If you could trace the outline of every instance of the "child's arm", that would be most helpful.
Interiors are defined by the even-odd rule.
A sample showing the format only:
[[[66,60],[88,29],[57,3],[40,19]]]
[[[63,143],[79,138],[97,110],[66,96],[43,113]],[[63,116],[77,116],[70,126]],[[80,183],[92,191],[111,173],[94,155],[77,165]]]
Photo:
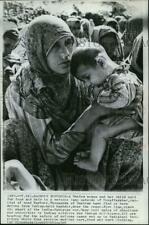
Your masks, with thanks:
[[[97,102],[101,105],[105,107],[112,108],[122,108],[130,105],[130,103],[134,100],[136,93],[136,88],[134,84],[132,83],[126,83],[120,76],[119,78],[116,74],[115,76],[113,75],[110,80],[110,82],[109,84],[111,88],[110,91],[103,91],[98,97]]]

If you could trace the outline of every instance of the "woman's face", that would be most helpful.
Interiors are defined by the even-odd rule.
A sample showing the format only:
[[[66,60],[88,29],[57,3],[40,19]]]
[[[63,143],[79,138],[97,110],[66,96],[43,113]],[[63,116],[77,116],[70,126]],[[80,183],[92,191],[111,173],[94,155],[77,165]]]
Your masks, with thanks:
[[[74,41],[72,37],[64,37],[57,41],[56,43],[53,47],[49,53],[47,57],[47,63],[50,69],[55,72],[59,74],[64,74],[69,73],[70,69],[70,61],[72,54],[73,49]]]
[[[117,47],[117,43],[116,38],[112,35],[107,36],[103,37],[100,41],[100,43],[105,49],[109,57],[112,59],[114,55],[114,53]]]
[[[89,28],[85,23],[83,26],[83,35],[84,37],[89,38]]]
[[[79,21],[68,21],[67,23],[71,31],[74,35],[75,37],[79,37],[80,35],[81,30],[81,26]]]
[[[14,48],[16,46],[17,40],[18,39],[14,40],[10,38],[6,37],[4,40],[4,50],[3,55],[6,56],[11,53],[11,52]]]

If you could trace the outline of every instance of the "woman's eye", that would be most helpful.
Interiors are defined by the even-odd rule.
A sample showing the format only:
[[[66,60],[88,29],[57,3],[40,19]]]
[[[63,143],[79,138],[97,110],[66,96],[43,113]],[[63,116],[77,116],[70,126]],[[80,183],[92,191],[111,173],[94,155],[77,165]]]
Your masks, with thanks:
[[[55,42],[54,48],[60,48],[60,45],[58,41],[56,44]]]
[[[70,47],[71,46],[72,48],[73,44],[73,40],[70,38],[71,39],[67,39],[65,43],[65,45]]]

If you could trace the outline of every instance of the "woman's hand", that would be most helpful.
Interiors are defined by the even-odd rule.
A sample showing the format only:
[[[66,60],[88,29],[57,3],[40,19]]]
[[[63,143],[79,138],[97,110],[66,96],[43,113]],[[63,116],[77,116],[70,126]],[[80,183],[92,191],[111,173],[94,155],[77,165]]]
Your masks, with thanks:
[[[5,186],[4,186],[6,190],[40,190],[40,188],[36,182],[34,178],[23,165],[20,161],[16,160],[8,160],[10,161],[6,161],[4,165],[5,171],[5,175],[4,173],[5,179]]]
[[[129,106],[124,108],[118,109],[115,110],[115,114],[119,115],[128,116],[136,114],[136,109],[135,111],[136,107],[136,103],[134,103]]]

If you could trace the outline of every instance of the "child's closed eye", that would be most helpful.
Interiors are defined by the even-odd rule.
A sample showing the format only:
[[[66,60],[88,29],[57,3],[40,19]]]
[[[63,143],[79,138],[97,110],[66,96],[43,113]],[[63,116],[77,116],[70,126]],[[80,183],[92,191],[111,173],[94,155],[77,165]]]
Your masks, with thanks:
[[[90,80],[90,76],[88,75],[77,75],[78,79],[81,79],[79,80],[86,82],[84,81],[89,81]]]

